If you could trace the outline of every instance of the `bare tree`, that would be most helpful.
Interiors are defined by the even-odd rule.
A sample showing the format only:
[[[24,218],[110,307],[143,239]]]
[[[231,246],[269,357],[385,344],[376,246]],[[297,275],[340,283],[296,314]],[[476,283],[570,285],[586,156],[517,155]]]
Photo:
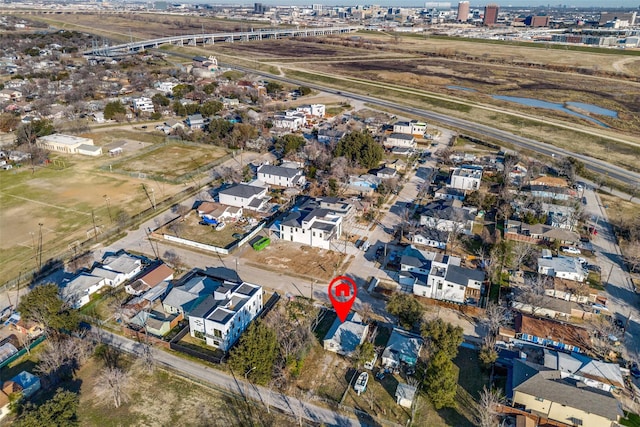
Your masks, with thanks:
[[[485,312],[485,316],[482,320],[482,322],[487,328],[489,334],[494,336],[498,334],[499,329],[507,324],[508,318],[508,311],[505,307],[501,305],[496,303],[490,302],[487,306]]]
[[[549,276],[538,274],[534,279],[529,281],[523,286],[518,289],[515,300],[530,307],[531,313],[534,317],[541,308],[546,296],[545,292],[550,286],[553,280]]]
[[[150,374],[154,372],[156,366],[156,362],[155,357],[153,353],[153,349],[150,344],[142,343],[142,350],[138,359],[137,360],[138,365],[142,368],[142,370]]]
[[[531,256],[534,252],[534,247],[527,243],[519,242],[514,245],[512,252],[513,256],[513,261],[512,265],[516,270],[520,270],[522,266]]]
[[[113,399],[113,406],[118,409],[122,403],[126,403],[130,397],[128,389],[129,389],[131,382],[131,377],[129,373],[117,367],[105,367],[97,379],[94,388],[95,395],[99,397]]]
[[[364,322],[367,323],[371,320],[374,313],[373,306],[369,303],[363,303],[360,309],[360,313]]]
[[[624,337],[616,325],[612,322],[610,318],[603,316],[599,316],[591,319],[588,324],[588,328],[590,333],[592,346],[591,347],[595,353],[604,358],[609,357],[610,352],[620,345],[621,341]]]
[[[499,414],[498,410],[500,405],[504,402],[504,398],[501,394],[499,390],[493,389],[488,389],[484,386],[475,408],[476,412],[475,416],[477,425],[480,427],[497,427],[499,424]]]

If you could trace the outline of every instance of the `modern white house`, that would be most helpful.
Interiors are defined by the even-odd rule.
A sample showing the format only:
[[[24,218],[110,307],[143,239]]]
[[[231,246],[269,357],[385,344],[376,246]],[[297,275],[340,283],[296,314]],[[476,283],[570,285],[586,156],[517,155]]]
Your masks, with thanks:
[[[393,124],[393,133],[401,133],[410,135],[414,135],[423,136],[426,131],[427,127],[427,123],[423,122],[419,122],[415,120],[409,122],[405,121],[399,121]]]
[[[554,277],[571,280],[579,282],[583,282],[585,280],[586,276],[582,265],[576,257],[559,256],[558,257],[548,258],[538,258],[538,273]]]
[[[85,138],[71,135],[59,134],[53,134],[38,138],[36,143],[38,147],[48,150],[64,153],[73,154],[80,154],[92,156],[100,156],[102,153],[102,147],[98,146],[95,146],[93,140],[89,138]]]
[[[132,104],[134,112],[139,113],[155,113],[155,107],[151,99],[146,97],[141,97],[139,98],[135,98],[132,100]]]
[[[166,82],[157,82],[155,86],[157,90],[158,90],[164,93],[172,93],[174,87],[175,87],[179,84],[174,82],[168,81],[164,81]]]
[[[478,301],[481,294],[484,278],[484,271],[460,267],[461,258],[428,251],[422,251],[410,246],[405,249],[401,258],[400,285],[411,289],[415,295],[463,304]]]
[[[304,173],[302,169],[301,169],[270,165],[262,165],[257,170],[257,179],[267,184],[272,185],[286,187],[295,187],[304,185],[306,181]]]
[[[297,107],[295,111],[303,113],[309,116],[318,117],[325,117],[325,104],[308,104],[306,105],[302,105]]]
[[[478,166],[463,166],[461,167],[453,168],[450,180],[450,187],[456,189],[467,191],[474,191],[479,189],[482,177],[483,171],[482,167]]]
[[[273,123],[274,127],[280,129],[284,129],[292,131],[295,131],[306,125],[306,117],[305,113],[300,112],[296,111],[286,111],[279,114],[274,115],[273,119]]]
[[[240,283],[234,283],[225,281],[195,307],[189,314],[189,323],[191,336],[205,341],[207,345],[226,351],[234,344],[250,323],[260,312],[263,306],[262,296],[263,292],[260,286],[244,282]]]
[[[267,195],[267,188],[258,185],[236,184],[219,192],[219,202],[222,204],[252,210],[260,210],[269,199]]]
[[[386,147],[398,147],[409,148],[416,149],[417,144],[413,135],[404,133],[393,133],[386,137],[383,145]]]
[[[282,240],[305,244],[314,247],[325,249],[330,249],[331,241],[341,236],[342,232],[343,217],[328,209],[318,208],[311,208],[309,209],[302,209],[290,212],[283,220],[280,225],[280,237]]]

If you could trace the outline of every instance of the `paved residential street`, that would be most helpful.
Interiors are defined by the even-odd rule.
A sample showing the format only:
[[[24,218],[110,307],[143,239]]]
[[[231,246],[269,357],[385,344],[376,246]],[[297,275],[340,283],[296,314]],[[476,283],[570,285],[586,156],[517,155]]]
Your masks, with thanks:
[[[637,361],[640,355],[640,341],[636,337],[640,337],[640,312],[638,308],[638,296],[635,292],[627,269],[622,260],[620,248],[617,243],[606,212],[599,197],[592,187],[583,192],[587,200],[585,210],[591,219],[590,223],[594,225],[598,231],[597,235],[593,236],[592,242],[596,257],[595,263],[601,267],[602,280],[609,298],[608,307],[612,314],[622,318],[629,318],[625,336],[624,345],[627,353],[626,358],[631,358]]]
[[[156,351],[153,356],[156,362],[177,372],[195,381],[211,385],[217,388],[234,393],[264,404],[265,410],[269,407],[275,407],[298,418],[302,418],[317,423],[322,423],[329,426],[352,427],[374,425],[367,423],[365,419],[361,421],[295,398],[276,392],[264,387],[254,385],[245,381],[241,378],[236,378],[218,370],[179,357],[165,351]],[[136,355],[141,355],[143,350],[143,344],[123,337],[104,330],[98,330],[104,342],[131,354]],[[242,372],[238,375],[242,377]]]

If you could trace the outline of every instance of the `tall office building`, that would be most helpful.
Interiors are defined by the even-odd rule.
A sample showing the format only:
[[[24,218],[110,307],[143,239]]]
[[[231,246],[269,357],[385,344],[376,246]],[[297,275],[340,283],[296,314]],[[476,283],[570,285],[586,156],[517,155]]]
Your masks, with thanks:
[[[485,6],[484,12],[483,25],[487,26],[491,26],[497,23],[499,8],[498,4],[489,4]]]
[[[469,18],[470,9],[470,5],[469,1],[461,1],[458,3],[457,20],[457,21],[462,22],[466,22]]]

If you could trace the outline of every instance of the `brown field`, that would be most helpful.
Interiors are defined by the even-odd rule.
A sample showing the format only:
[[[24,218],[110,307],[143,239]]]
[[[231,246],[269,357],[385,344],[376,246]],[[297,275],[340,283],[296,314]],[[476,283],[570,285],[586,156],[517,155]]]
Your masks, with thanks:
[[[47,23],[52,26],[62,29],[84,31],[94,34],[103,35],[118,41],[127,42],[132,38],[136,40],[141,40],[185,34],[200,34],[204,32],[246,31],[250,28],[268,27],[271,25],[263,23],[216,19],[207,17],[158,14],[140,13],[136,12],[119,14],[63,13],[52,15],[39,14],[35,15],[24,15],[25,18]]]
[[[285,242],[276,240],[264,249],[260,251],[255,251],[248,245],[243,249],[242,256],[248,264],[260,266],[262,268],[279,272],[285,272],[305,276],[311,279],[315,278],[327,281],[339,273],[345,259],[345,255],[335,251],[320,249],[289,242]]]
[[[163,177],[170,180],[179,178],[188,172],[195,170],[223,157],[226,153],[225,149],[211,145],[189,145],[178,143],[168,143],[170,144],[160,146],[112,164],[113,169],[128,172],[140,173]]]
[[[33,170],[28,166],[3,172],[0,183],[0,270],[4,272],[3,282],[18,276],[21,271],[29,271],[37,266],[35,255],[39,246],[40,224],[42,224],[42,257],[43,263],[77,243],[84,241],[92,235],[94,223],[98,229],[114,227],[118,211],[125,211],[130,217],[150,207],[150,202],[143,189],[143,184],[150,192],[152,188],[157,203],[183,190],[185,184],[175,185],[171,183],[133,177],[108,171],[108,166],[114,159],[105,155],[99,158],[52,153],[50,158],[64,161],[65,169],[38,166]],[[203,156],[223,154],[208,146],[191,155]],[[127,152],[117,160],[126,161]],[[140,154],[133,153],[134,158]]]

